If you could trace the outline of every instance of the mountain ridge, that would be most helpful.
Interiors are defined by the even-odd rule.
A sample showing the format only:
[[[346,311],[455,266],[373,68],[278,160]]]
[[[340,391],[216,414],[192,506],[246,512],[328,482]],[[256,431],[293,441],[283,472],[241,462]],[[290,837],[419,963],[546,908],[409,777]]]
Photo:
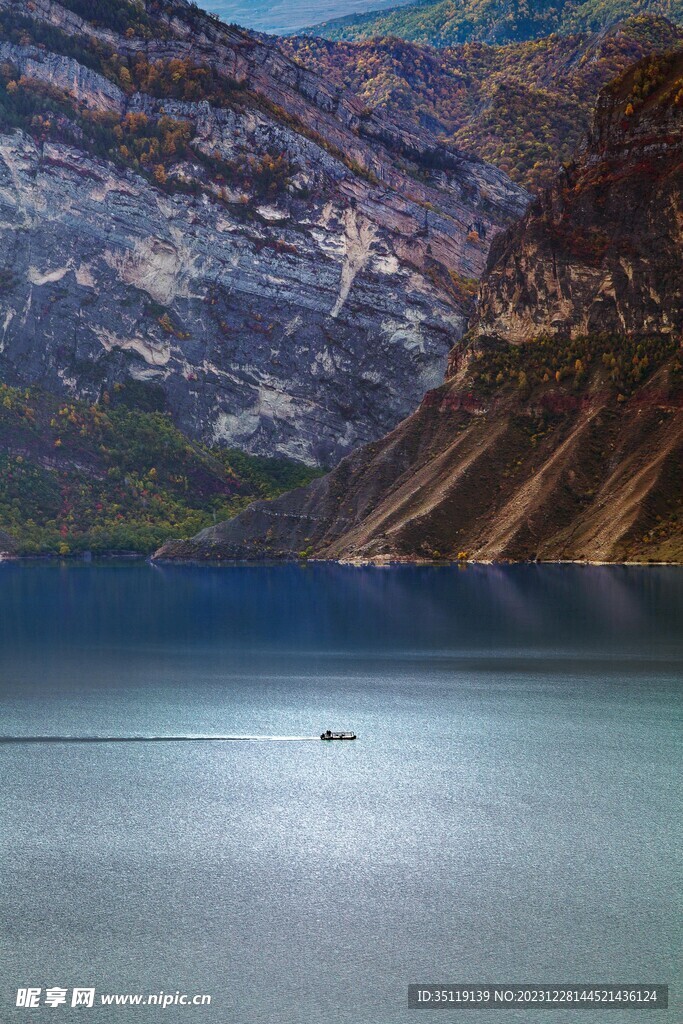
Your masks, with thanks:
[[[268,505],[258,502],[232,521],[204,531],[189,541],[170,543],[157,552],[159,558],[309,557],[357,562],[463,560],[683,561],[683,498],[680,475],[683,440],[682,290],[683,50],[639,62],[602,93],[588,149],[493,246],[481,290],[480,312],[467,338],[452,350],[445,383],[427,395],[417,411],[386,437],[347,457],[331,474]]]
[[[599,89],[645,55],[673,48],[683,39],[683,30],[661,17],[642,13],[599,31],[560,35],[500,47],[472,42],[439,50],[390,38],[365,42],[335,42],[304,36],[282,40],[281,47],[303,65],[349,88],[366,102],[370,110],[378,110],[427,130],[451,146],[482,155],[532,192],[550,183],[561,163],[572,158],[585,139]]]
[[[300,33],[321,36],[328,39],[354,41],[393,36],[409,41],[441,47],[476,41],[499,45],[536,39],[556,33],[567,34],[581,30],[592,31],[601,30],[633,14],[651,13],[661,15],[679,24],[683,22],[683,3],[678,0],[578,0],[422,0],[405,7],[397,7],[393,11],[352,15],[318,24]]]
[[[288,60],[271,41],[225,25],[184,2],[99,3],[0,0],[0,185],[4,249],[13,254],[12,266],[0,267],[0,316],[4,325],[0,366],[8,384],[33,384],[89,402],[128,379],[161,386],[178,427],[195,439],[326,466],[398,421],[441,376],[453,338],[465,332],[472,297],[458,282],[480,276],[492,236],[525,208],[528,195],[495,168],[380,114],[367,114],[361,99]]]

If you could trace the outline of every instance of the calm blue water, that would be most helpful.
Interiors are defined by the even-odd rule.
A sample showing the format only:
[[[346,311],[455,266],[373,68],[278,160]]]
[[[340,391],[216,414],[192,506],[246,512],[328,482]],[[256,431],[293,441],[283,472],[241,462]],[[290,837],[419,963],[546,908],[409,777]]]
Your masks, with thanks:
[[[334,566],[209,568],[100,565],[0,565],[0,733],[8,734],[247,733],[313,735],[328,727],[356,729],[357,743],[296,742],[0,746],[0,1021],[90,1020],[88,1009],[14,1009],[18,986],[95,986],[98,993],[209,993],[211,1007],[92,1010],[98,1022],[195,1020],[212,1024],[397,1024],[413,1019],[406,1007],[408,982],[669,982],[674,1009],[653,1019],[681,1020],[681,928],[680,757],[683,570],[661,568],[505,567],[358,569]],[[602,1015],[558,1011],[551,1021],[598,1022]],[[485,1021],[542,1021],[543,1015],[498,1012]],[[610,1012],[612,1024],[652,1018],[652,1013]]]

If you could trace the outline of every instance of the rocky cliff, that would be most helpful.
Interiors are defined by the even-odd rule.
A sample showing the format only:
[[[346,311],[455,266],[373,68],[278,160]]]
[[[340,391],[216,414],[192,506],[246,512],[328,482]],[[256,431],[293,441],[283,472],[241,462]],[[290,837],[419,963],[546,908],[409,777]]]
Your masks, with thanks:
[[[491,257],[491,267],[481,291],[478,334],[492,333],[517,345],[542,332],[568,337],[599,332],[669,334],[680,329],[683,307],[683,285],[681,281],[681,173],[680,129],[683,112],[683,94],[678,95],[680,60],[652,58],[602,93],[586,153],[580,164],[569,164],[556,186],[545,193],[515,230],[496,241]]]
[[[160,551],[162,557],[247,557],[308,555],[341,559],[545,559],[679,561],[683,559],[681,456],[683,449],[682,313],[683,53],[643,61],[603,93],[587,150],[515,227],[494,244],[481,292],[478,324],[452,352],[446,382],[426,396],[418,411],[385,438],[346,458],[333,473],[270,504],[256,503],[236,519]]]
[[[359,98],[294,63],[264,38],[225,26],[185,2],[103,3],[0,0],[0,373],[9,384],[30,383],[92,401],[131,378],[156,390],[183,431],[210,444],[226,444],[260,454],[281,454],[313,464],[333,464],[357,445],[380,436],[397,423],[443,375],[449,349],[466,328],[474,288],[494,235],[524,210],[528,196],[497,169],[367,108]]]

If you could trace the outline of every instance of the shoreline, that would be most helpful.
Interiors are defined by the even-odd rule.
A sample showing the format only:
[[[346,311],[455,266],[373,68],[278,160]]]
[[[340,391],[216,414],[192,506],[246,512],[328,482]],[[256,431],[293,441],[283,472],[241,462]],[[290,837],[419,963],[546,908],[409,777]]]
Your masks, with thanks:
[[[683,561],[633,560],[547,559],[466,559],[456,560],[396,557],[324,559],[268,558],[257,559],[239,558],[155,558],[151,555],[129,552],[108,552],[97,554],[64,556],[52,553],[29,555],[0,552],[0,564],[8,563],[17,564],[62,563],[68,565],[102,563],[117,561],[129,562],[145,562],[153,566],[188,565],[216,568],[225,568],[250,566],[257,567],[283,565],[337,565],[350,568],[371,568],[424,567],[465,569],[469,566],[551,565],[637,567],[648,568],[663,567],[682,568]]]

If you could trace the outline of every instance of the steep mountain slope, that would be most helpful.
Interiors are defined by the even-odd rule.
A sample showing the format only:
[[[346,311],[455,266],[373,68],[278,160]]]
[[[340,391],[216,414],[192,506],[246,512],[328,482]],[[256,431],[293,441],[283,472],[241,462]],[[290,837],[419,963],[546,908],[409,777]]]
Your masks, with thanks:
[[[350,88],[373,110],[380,110],[422,131],[427,131],[446,144],[480,155],[503,169],[513,180],[535,191],[551,182],[562,162],[571,158],[588,129],[600,89],[645,55],[674,48],[683,38],[683,30],[659,16],[638,15],[602,31],[550,36],[544,39],[500,47],[476,42],[439,50],[394,39],[382,39],[359,43],[337,42],[306,36],[282,40],[282,48],[299,63]]]
[[[353,447],[391,428],[441,376],[452,341],[463,333],[471,303],[471,280],[480,275],[494,233],[525,208],[528,196],[498,169],[434,142],[432,136],[368,111],[361,100],[291,62],[270,41],[220,24],[183,0],[130,3],[126,0],[0,1],[0,353],[0,374],[10,384],[33,383],[91,401],[128,379],[160,385],[177,424],[190,436],[267,455],[277,453],[315,464],[332,464]]]
[[[481,41],[498,45],[536,39],[555,33],[565,34],[583,30],[597,31],[636,13],[650,13],[663,16],[679,23],[683,22],[683,0],[421,0],[407,7],[385,12],[371,12],[332,20],[313,26],[308,32],[330,39],[354,41],[392,36],[411,41],[441,47],[472,41]]]
[[[465,342],[454,348],[445,385],[426,396],[418,411],[384,439],[350,456],[330,475],[269,504],[257,503],[233,521],[201,533],[190,542],[166,545],[163,557],[291,556],[298,552],[338,559],[452,558],[499,559],[683,560],[683,492],[680,469],[683,450],[683,389],[681,339],[683,324],[683,50],[673,55],[643,61],[602,94],[588,150],[494,247],[482,288],[479,321]]]

